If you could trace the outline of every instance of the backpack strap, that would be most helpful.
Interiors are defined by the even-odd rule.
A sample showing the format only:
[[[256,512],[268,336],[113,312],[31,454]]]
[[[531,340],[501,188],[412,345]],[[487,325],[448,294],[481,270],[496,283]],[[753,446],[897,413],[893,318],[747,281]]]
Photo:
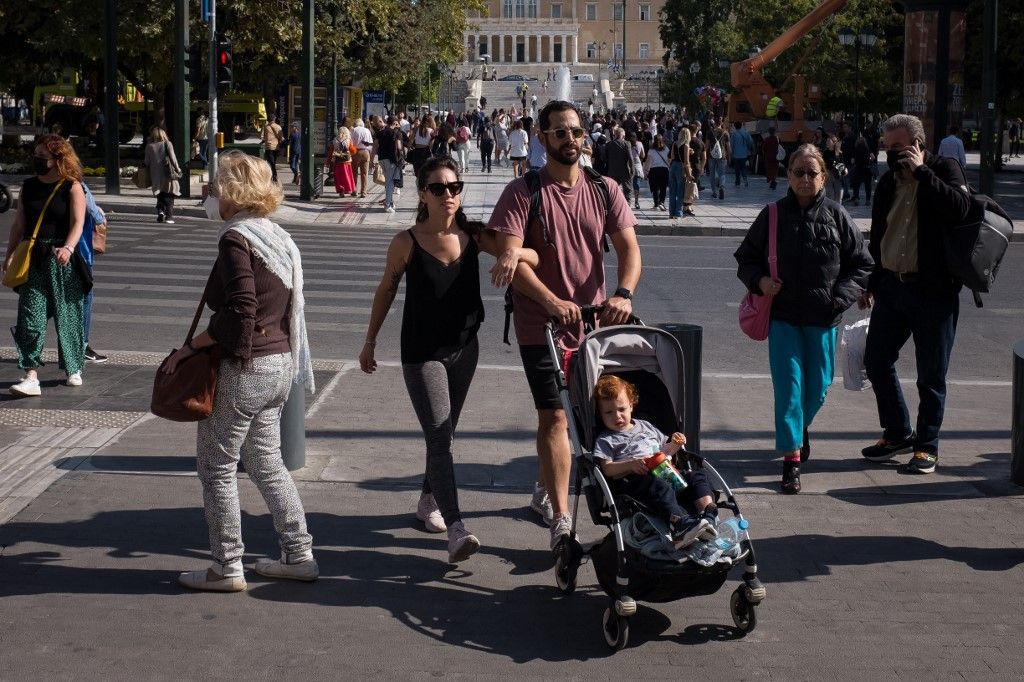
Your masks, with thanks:
[[[592,167],[582,167],[584,173],[595,186],[602,199],[604,208],[604,222],[607,223],[610,203],[610,193],[602,175]],[[611,251],[607,234],[603,232],[602,237],[603,250],[607,253]]]

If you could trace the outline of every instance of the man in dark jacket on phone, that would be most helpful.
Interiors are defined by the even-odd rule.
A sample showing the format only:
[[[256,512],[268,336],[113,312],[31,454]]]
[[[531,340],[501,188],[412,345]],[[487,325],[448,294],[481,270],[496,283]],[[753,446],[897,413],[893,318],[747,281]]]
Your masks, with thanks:
[[[934,472],[937,464],[939,432],[942,423],[946,393],[946,376],[958,318],[960,283],[950,274],[944,254],[943,234],[966,217],[971,200],[962,168],[957,160],[934,155],[924,149],[925,135],[921,121],[912,115],[896,114],[883,123],[884,142],[889,170],[878,181],[873,208],[869,249],[876,265],[861,307],[874,303],[864,361],[876,399],[883,434],[878,443],[861,450],[865,459],[882,463],[901,453],[914,452],[910,462],[900,468],[903,473],[925,474]],[[913,336],[918,374],[919,406],[916,429],[912,426],[895,367],[901,348]]]

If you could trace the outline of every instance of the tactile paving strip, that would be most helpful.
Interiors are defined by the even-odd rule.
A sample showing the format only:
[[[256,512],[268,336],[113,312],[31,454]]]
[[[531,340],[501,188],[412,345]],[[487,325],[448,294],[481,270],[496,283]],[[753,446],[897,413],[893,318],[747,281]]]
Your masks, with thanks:
[[[10,426],[43,427],[115,428],[119,429],[128,427],[148,413],[141,412],[78,410],[18,409],[0,408],[0,424]]]

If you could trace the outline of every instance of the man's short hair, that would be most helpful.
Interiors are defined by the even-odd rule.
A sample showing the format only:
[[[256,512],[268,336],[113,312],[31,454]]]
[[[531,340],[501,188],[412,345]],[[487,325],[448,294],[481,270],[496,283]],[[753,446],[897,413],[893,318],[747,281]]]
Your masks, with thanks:
[[[918,117],[907,114],[895,114],[884,121],[882,125],[883,134],[901,128],[907,130],[913,141],[919,142],[923,145],[926,141],[925,133],[923,125],[921,121]]]
[[[397,118],[393,115],[389,115],[386,120],[386,125],[392,125],[397,122]]]
[[[562,100],[553,100],[541,109],[539,116],[539,122],[542,132],[549,129],[551,115],[557,113],[571,110],[575,112],[581,122],[583,118],[578,109],[573,103]]]
[[[739,121],[735,121],[734,120],[733,125],[736,130],[739,130],[741,127],[741,122]]]

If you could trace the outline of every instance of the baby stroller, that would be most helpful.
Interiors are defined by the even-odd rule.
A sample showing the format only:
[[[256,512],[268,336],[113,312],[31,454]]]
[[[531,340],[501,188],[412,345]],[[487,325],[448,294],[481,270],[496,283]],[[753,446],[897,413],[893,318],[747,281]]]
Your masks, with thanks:
[[[744,533],[735,555],[705,566],[670,548],[669,554],[648,552],[650,545],[636,542],[638,523],[646,517],[644,505],[628,497],[613,495],[612,488],[591,454],[600,424],[591,395],[600,375],[614,374],[636,385],[640,398],[633,415],[648,420],[665,433],[684,430],[684,354],[677,340],[665,330],[646,326],[635,317],[630,324],[596,329],[595,320],[601,306],[583,307],[585,337],[570,366],[571,382],[559,368],[557,380],[576,463],[572,533],[556,546],[556,584],[565,595],[575,590],[578,569],[585,558],[592,559],[600,586],[612,601],[603,613],[603,631],[606,642],[614,650],[622,649],[628,641],[629,618],[636,613],[636,601],[665,602],[718,592],[734,565],[744,562],[743,583],[731,594],[730,609],[736,627],[744,634],[756,627],[756,606],[764,600],[767,592],[758,578],[754,550],[748,534]],[[708,461],[684,448],[674,458],[679,470],[703,469],[714,492],[718,508],[742,519],[739,505],[726,483]],[[585,498],[592,521],[611,530],[601,541],[584,545],[576,538],[580,494]],[[557,367],[562,367],[554,339],[555,324],[546,324],[547,344]]]

